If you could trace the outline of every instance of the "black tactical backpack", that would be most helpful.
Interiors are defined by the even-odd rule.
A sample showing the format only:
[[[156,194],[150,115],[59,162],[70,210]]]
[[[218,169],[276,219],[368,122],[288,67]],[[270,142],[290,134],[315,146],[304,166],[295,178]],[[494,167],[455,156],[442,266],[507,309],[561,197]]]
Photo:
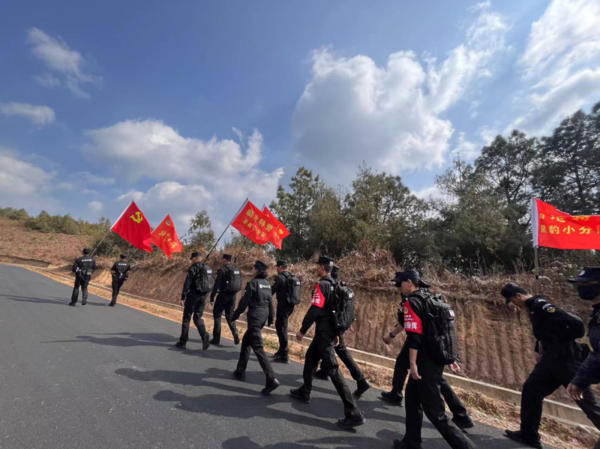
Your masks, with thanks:
[[[424,300],[427,312],[426,340],[429,353],[434,360],[444,365],[448,365],[460,360],[458,353],[458,349],[455,328],[455,314],[451,306],[442,299],[441,295],[433,295],[427,292],[421,292],[420,297]]]
[[[348,330],[355,321],[355,300],[353,291],[343,281],[338,283],[332,284],[332,291],[333,299],[332,304],[333,320],[336,330],[344,332]]]
[[[226,265],[225,270],[225,274],[224,278],[225,282],[225,286],[224,293],[235,293],[239,292],[242,288],[242,278],[241,271],[237,268],[232,266],[228,267]]]
[[[300,279],[296,276],[292,274],[288,274],[287,276],[284,276],[286,281],[286,299],[289,304],[298,305],[301,303],[301,283]]]
[[[213,269],[209,265],[205,263],[201,263],[197,268],[196,276],[194,282],[196,290],[202,293],[210,292],[214,286],[213,275]]]

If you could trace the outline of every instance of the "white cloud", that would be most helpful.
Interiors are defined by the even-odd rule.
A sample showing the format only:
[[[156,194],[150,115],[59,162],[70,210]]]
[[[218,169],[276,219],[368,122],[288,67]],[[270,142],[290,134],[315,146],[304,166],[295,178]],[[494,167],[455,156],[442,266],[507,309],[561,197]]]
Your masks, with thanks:
[[[413,193],[416,197],[421,199],[426,200],[438,199],[443,197],[443,195],[439,189],[436,185],[427,187]]]
[[[494,127],[484,126],[479,129],[479,134],[483,142],[484,147],[485,146],[491,144],[496,137],[500,134],[498,130]],[[512,128],[510,131],[506,131],[508,132],[512,131]]]
[[[477,78],[488,76],[492,56],[504,49],[504,35],[509,28],[501,16],[482,6],[473,25],[468,28],[465,43],[453,49],[440,65],[434,58],[425,59],[425,67],[411,51],[402,51],[390,55],[385,66],[379,68],[371,58],[361,55],[349,58],[337,57],[329,49],[321,49],[312,53],[313,74],[294,111],[293,131],[297,139],[294,150],[298,165],[305,165],[328,177],[330,183],[345,183],[363,160],[373,168],[395,174],[407,170],[440,166],[444,161],[453,131],[452,123],[440,115],[459,101]]]
[[[104,205],[102,202],[98,201],[93,201],[89,203],[88,204],[88,210],[93,213],[99,213],[104,209]]]
[[[577,109],[596,99],[599,91],[598,84],[598,76],[600,68],[600,4],[597,0],[553,0],[539,20],[532,24],[527,47],[518,62],[523,72],[523,78],[529,85],[532,93],[526,97],[527,110],[511,124],[509,128],[517,127],[532,134],[548,133],[557,122]]]
[[[76,97],[83,98],[88,98],[91,96],[82,88],[87,84],[94,85],[98,85],[102,78],[85,72],[85,67],[87,62],[83,56],[78,52],[70,48],[63,39],[50,36],[43,31],[35,27],[28,30],[28,36],[27,41],[31,46],[32,54],[45,63],[48,69],[60,75],[60,78],[49,73],[34,77],[39,84],[47,88],[63,87],[69,89]]]
[[[56,206],[57,202],[46,195],[51,189],[51,184],[57,173],[47,171],[40,167],[35,165],[24,158],[18,153],[5,147],[0,147],[0,204],[5,207],[7,206],[18,207],[28,207],[38,209],[51,209]]]
[[[86,171],[82,172],[78,172],[68,175],[62,177],[68,180],[59,183],[56,187],[61,190],[70,191],[78,190],[84,193],[93,194],[97,194],[97,192],[91,189],[86,189],[87,186],[103,186],[103,187],[115,185],[117,181],[113,178],[99,176]]]
[[[43,126],[51,123],[55,121],[55,112],[49,106],[35,105],[24,103],[9,102],[11,103],[0,103],[0,113],[1,113],[7,116],[20,116],[28,119],[36,125]]]
[[[470,141],[466,139],[466,134],[462,131],[459,135],[458,141],[456,147],[453,149],[452,154],[457,155],[462,160],[467,161],[471,161],[477,158],[480,154],[481,147],[476,143]]]
[[[112,168],[116,174],[130,182],[146,179],[157,181],[155,185],[146,191],[132,190],[116,198],[121,202],[133,200],[146,210],[152,223],[160,221],[167,213],[171,213],[176,223],[187,228],[190,216],[202,209],[207,209],[211,216],[215,230],[226,225],[246,197],[257,203],[267,203],[274,199],[279,182],[283,174],[282,168],[267,173],[259,168],[263,149],[263,136],[256,130],[249,136],[244,136],[241,132],[234,130],[243,144],[230,140],[219,140],[215,137],[207,141],[182,136],[176,130],[160,121],[122,121],[112,126],[87,132],[90,142],[83,150],[89,158]]]

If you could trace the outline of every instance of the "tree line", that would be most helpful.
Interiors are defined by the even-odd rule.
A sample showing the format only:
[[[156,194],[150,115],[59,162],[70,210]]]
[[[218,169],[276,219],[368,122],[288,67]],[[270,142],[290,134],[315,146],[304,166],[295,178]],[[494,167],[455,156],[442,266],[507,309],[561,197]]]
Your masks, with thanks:
[[[535,138],[515,129],[509,136],[497,136],[490,145],[483,147],[480,156],[470,164],[457,156],[449,169],[434,180],[440,195],[430,199],[419,198],[403,182],[401,177],[374,171],[365,164],[360,167],[350,189],[334,188],[302,166],[293,177],[287,189],[280,185],[270,208],[292,233],[284,240],[282,251],[267,249],[276,257],[294,261],[307,260],[319,252],[338,258],[354,251],[368,251],[385,247],[391,252],[399,266],[420,268],[435,265],[468,275],[487,274],[494,270],[513,271],[530,269],[534,264],[528,201],[535,196],[570,214],[589,215],[600,213],[600,101],[587,113],[580,110],[565,119],[547,136]],[[110,227],[110,220],[103,218],[97,223],[76,220],[69,216],[51,215],[44,211],[32,218],[24,209],[0,208],[0,216],[18,221],[30,230],[90,235],[95,246]],[[183,239],[187,248],[209,249],[215,241],[209,214],[203,209],[191,219],[189,229]],[[128,251],[128,244],[111,232],[98,248],[98,255],[112,255]],[[579,264],[597,262],[594,252],[546,252],[545,256],[571,260]],[[233,232],[226,247],[255,246]]]

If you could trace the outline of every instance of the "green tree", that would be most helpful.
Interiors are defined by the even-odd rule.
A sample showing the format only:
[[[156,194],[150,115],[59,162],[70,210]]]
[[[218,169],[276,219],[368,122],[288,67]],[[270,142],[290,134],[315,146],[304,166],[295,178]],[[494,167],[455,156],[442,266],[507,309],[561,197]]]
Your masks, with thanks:
[[[587,115],[581,110],[562,121],[560,125],[555,129],[552,135],[541,139],[538,162],[534,175],[534,183],[535,189],[541,199],[551,203],[558,208],[573,214],[592,214],[596,212],[599,205],[600,167],[598,121],[597,113],[599,109],[594,109],[592,115]]]
[[[194,249],[206,251],[209,251],[215,242],[215,237],[210,218],[206,210],[200,210],[190,221],[190,227],[188,231],[188,246]]]
[[[302,166],[291,179],[289,193],[282,186],[278,186],[277,201],[270,203],[270,209],[276,214],[278,218],[290,231],[290,235],[283,242],[282,256],[292,260],[297,260],[310,257],[314,254],[315,248],[311,248],[306,243],[310,241],[311,225],[311,212],[316,202],[324,195],[325,185],[318,176],[314,177],[312,172]]]

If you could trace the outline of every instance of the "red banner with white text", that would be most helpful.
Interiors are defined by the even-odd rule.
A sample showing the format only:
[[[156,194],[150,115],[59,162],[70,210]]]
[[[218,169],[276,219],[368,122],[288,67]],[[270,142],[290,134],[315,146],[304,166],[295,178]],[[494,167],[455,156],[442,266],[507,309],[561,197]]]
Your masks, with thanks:
[[[600,216],[596,215],[574,216],[560,211],[553,206],[534,198],[531,202],[531,212],[534,246],[545,247],[568,250],[576,250],[580,249],[591,250],[596,250],[600,249]]]

